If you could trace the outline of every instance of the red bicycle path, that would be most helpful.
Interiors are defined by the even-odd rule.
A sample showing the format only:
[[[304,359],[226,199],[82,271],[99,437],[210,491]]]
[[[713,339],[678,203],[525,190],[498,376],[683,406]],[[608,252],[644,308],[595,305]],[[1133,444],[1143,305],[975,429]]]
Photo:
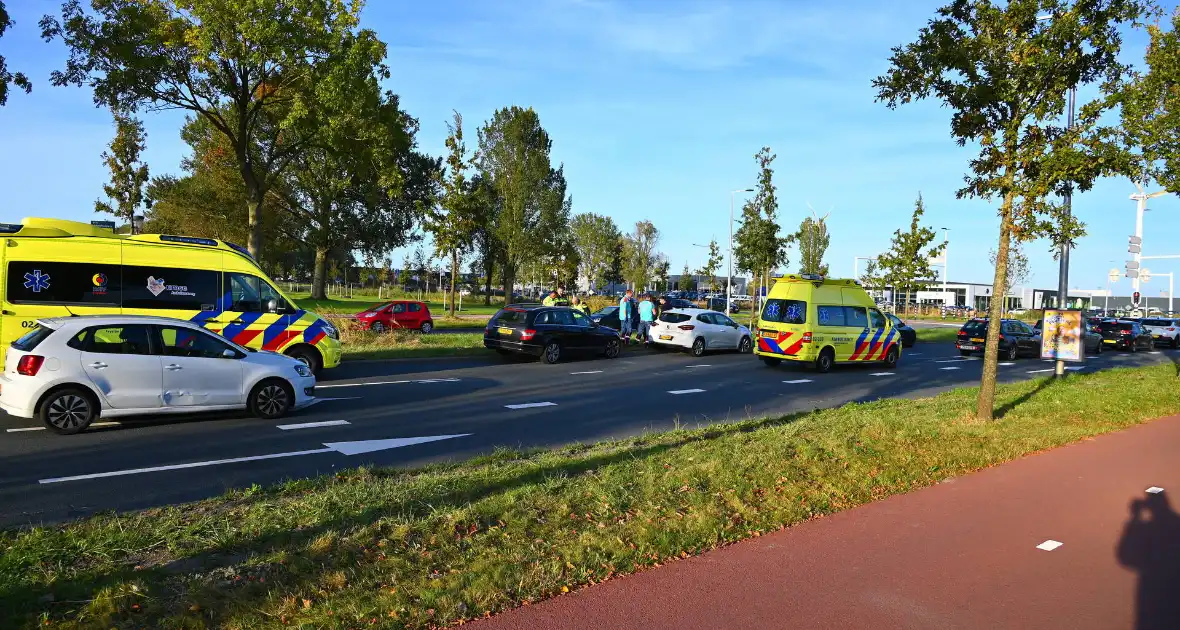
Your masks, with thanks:
[[[474,623],[480,630],[601,629],[837,628],[978,629],[1011,628],[1180,629],[1180,514],[1180,417],[1170,417],[1032,456],[715,550],[702,555],[610,581]],[[1037,547],[1049,540],[1063,543],[1051,552]]]

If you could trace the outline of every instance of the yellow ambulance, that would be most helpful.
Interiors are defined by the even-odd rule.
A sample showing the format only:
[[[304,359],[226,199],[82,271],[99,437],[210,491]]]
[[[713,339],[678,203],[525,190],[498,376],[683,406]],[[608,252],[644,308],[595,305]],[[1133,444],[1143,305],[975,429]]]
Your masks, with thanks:
[[[896,365],[901,353],[901,337],[856,280],[828,279],[818,275],[801,274],[779,277],[771,288],[757,320],[755,352],[767,365],[776,366],[784,360],[809,363],[819,372],[828,372],[835,363],[859,362],[880,362],[891,368]]]
[[[315,371],[339,365],[341,358],[340,334],[331,324],[314,313],[300,309],[271,282],[244,248],[214,239],[154,234],[116,235],[110,222],[83,223],[56,219],[26,218],[19,224],[0,224],[0,237],[5,240],[0,252],[0,309],[0,365],[10,343],[35,326],[37,319],[75,315],[122,314],[157,315],[196,322],[243,346],[282,353],[302,361]]]

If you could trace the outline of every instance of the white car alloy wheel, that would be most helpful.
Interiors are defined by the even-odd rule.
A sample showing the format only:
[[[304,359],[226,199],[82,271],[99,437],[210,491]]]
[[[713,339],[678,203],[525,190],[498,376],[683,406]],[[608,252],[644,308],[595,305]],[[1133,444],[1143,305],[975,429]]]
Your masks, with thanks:
[[[698,357],[703,356],[705,352],[706,346],[706,340],[702,337],[698,337],[693,343],[691,347],[691,352],[693,356]]]
[[[744,354],[750,353],[752,350],[752,340],[748,337],[743,337],[739,343],[738,352]]]
[[[67,389],[53,394],[43,402],[41,413],[42,419],[49,429],[59,434],[68,435],[76,434],[89,426],[95,416],[96,411],[88,398],[80,392],[71,389]]]
[[[265,419],[273,419],[285,415],[290,409],[293,403],[293,397],[288,385],[276,379],[270,379],[256,386],[251,395],[250,404],[251,410],[255,415]]]

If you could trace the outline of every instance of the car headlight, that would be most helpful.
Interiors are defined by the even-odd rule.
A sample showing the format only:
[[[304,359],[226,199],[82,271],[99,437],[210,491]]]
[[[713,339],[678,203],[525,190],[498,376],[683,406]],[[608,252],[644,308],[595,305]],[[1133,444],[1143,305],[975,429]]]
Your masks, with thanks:
[[[293,367],[299,376],[307,378],[313,376],[313,374],[309,367],[301,363],[298,364]]]
[[[327,336],[335,340],[339,340],[339,331],[331,323],[325,322],[323,328]]]

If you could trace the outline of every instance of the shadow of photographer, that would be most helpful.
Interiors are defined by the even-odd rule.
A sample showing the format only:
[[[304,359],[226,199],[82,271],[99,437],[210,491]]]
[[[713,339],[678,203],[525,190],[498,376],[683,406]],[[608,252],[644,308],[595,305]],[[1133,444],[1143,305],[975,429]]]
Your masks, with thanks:
[[[1124,528],[1117,550],[1117,559],[1121,565],[1137,572],[1139,577],[1136,593],[1136,630],[1159,630],[1180,628],[1180,514],[1175,513],[1163,491],[1132,501],[1129,506],[1130,516]]]

